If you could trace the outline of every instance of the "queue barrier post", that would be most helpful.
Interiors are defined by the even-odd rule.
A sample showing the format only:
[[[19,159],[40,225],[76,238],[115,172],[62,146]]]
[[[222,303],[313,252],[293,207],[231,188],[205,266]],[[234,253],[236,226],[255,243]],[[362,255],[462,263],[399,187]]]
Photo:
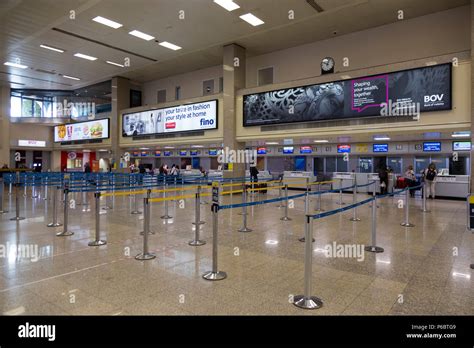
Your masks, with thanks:
[[[305,201],[305,215],[308,215],[309,213],[309,192],[306,192]],[[307,224],[304,224],[304,236],[300,238],[299,239],[300,242],[305,242],[306,240],[306,236],[307,232],[306,230],[308,226]],[[315,240],[316,239],[312,238],[312,242],[315,242]]]
[[[280,220],[285,221],[291,221],[292,219],[288,217],[288,210],[289,206],[288,197],[288,184],[285,184],[285,188],[284,186],[285,192],[285,214],[284,216],[280,218]]]
[[[318,182],[318,199],[316,201],[316,205],[314,210],[318,212],[322,212],[325,210],[323,209],[322,208],[322,199],[321,188],[321,184],[322,183]]]
[[[377,205],[377,199],[374,193],[373,197],[373,200],[371,208],[372,213],[371,214],[372,221],[371,224],[371,244],[370,246],[366,246],[364,249],[369,252],[380,253],[384,251],[384,249],[383,248],[376,245],[376,227]],[[375,194],[375,184],[374,186],[374,192]]]
[[[24,189],[23,197],[27,197],[27,178],[25,174]]]
[[[405,200],[405,209],[404,214],[405,212],[405,218],[404,222],[401,223],[401,226],[408,227],[414,227],[415,225],[409,222],[409,194],[410,188],[408,188],[406,189]]]
[[[421,211],[424,213],[430,213],[430,211],[427,207],[426,187],[426,183],[423,184],[422,195],[422,207]]]
[[[304,275],[304,295],[298,295],[293,298],[293,304],[299,308],[308,309],[317,309],[323,307],[323,301],[319,298],[315,296],[311,296],[312,288],[311,290],[312,282],[312,260],[313,254],[312,245],[313,235],[312,231],[313,225],[313,219],[311,215],[306,215],[305,228],[305,252]]]
[[[282,197],[282,190],[281,183],[279,183],[279,189],[278,187],[279,193],[278,198],[281,199]],[[283,208],[284,206],[284,204],[282,202],[284,201],[280,200],[278,205],[276,206],[279,208]]]
[[[137,260],[150,260],[156,258],[155,254],[149,252],[148,241],[148,236],[150,233],[150,204],[149,200],[150,198],[148,196],[144,198],[144,212],[143,229],[144,227],[143,236],[143,252],[135,256],[136,261]]]
[[[163,197],[164,199],[164,215],[163,215],[159,218],[164,219],[172,219],[172,216],[169,215],[169,206],[167,198],[167,193],[166,191],[168,186],[166,182],[164,185]]]
[[[12,190],[13,185],[12,181],[14,180],[11,180],[9,184],[9,193],[7,193],[11,196],[13,193],[13,188]]]
[[[98,191],[94,193],[95,201],[95,240],[89,242],[87,246],[101,246],[107,244],[106,240],[101,240],[100,237],[100,201],[101,193],[102,192]]]
[[[343,178],[339,178],[339,185],[340,183],[339,192],[339,201],[336,203],[339,205],[345,205],[345,204],[342,199],[342,190],[343,182]]]
[[[244,183],[242,187],[242,203],[244,204],[242,207],[242,211],[241,216],[242,214],[243,226],[237,231],[240,232],[252,232],[252,229],[248,228],[247,223],[247,214],[248,216],[247,209],[247,204],[246,206],[247,200],[247,188],[245,182]]]
[[[4,182],[3,178],[0,178],[0,214],[8,213],[8,210],[4,210],[3,203],[4,205]]]
[[[37,199],[38,197],[37,189],[36,187],[37,181],[35,176],[33,176],[32,179],[32,194],[31,198],[33,199]]]
[[[70,231],[68,231],[68,227],[69,207],[69,202],[68,198],[69,190],[67,187],[64,190],[64,204],[63,223],[63,231],[56,234],[56,236],[69,236],[74,234],[74,232]]]
[[[58,227],[62,225],[62,224],[58,222],[57,217],[58,217],[57,204],[60,197],[59,198],[59,193],[61,189],[61,187],[60,186],[56,186],[56,189],[54,193],[53,202],[53,221],[46,226],[49,227]]]
[[[47,200],[49,199],[48,194],[49,189],[48,180],[48,176],[45,176],[45,180],[44,181],[45,185],[44,190],[44,195],[43,200]]]
[[[357,201],[357,195],[358,191],[357,182],[355,174],[354,173],[353,182],[353,203],[354,205]],[[357,208],[356,205],[353,209],[353,217],[348,220],[355,222],[361,221],[357,214]]]
[[[147,193],[146,198],[151,199],[151,195],[152,191],[151,189],[147,189]],[[148,225],[148,234],[155,234],[155,233]],[[149,217],[148,218],[150,221],[151,217],[151,206],[148,208],[150,209],[148,213]],[[145,231],[145,228],[144,230],[140,232],[140,235],[143,235]],[[144,203],[143,208],[145,212],[146,207],[145,204],[145,200]],[[151,202],[149,201],[148,201],[149,203]],[[144,217],[145,219],[145,216]]]
[[[108,195],[107,194],[105,201],[105,206],[101,209],[106,210],[112,210],[113,208],[113,204],[111,201],[112,197]],[[112,179],[113,178],[109,177],[108,184],[110,186],[112,186],[112,193],[114,193],[114,188],[113,184]]]
[[[201,190],[201,186],[198,186],[197,189],[195,196],[195,222],[191,223],[194,225],[195,232],[194,237],[194,239],[188,243],[191,246],[201,246],[206,244],[206,242],[202,240],[200,240],[200,226],[206,222],[200,220],[200,202]]]
[[[219,187],[218,183],[213,183],[213,204],[211,205],[212,219],[212,227],[213,231],[212,246],[213,251],[212,254],[212,270],[204,273],[202,277],[207,280],[212,281],[224,280],[227,276],[226,272],[220,271],[218,269],[218,219],[219,205],[218,201],[219,191]]]
[[[142,214],[141,210],[140,212],[138,208],[137,190],[137,183],[134,184],[135,189],[135,193],[133,194],[134,200],[134,208],[131,212],[132,215],[135,215]]]

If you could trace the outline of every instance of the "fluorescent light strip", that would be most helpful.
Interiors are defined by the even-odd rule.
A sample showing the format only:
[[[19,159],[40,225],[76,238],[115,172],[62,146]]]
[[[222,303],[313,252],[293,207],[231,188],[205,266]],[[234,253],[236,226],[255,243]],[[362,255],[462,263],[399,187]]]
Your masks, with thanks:
[[[57,52],[62,53],[66,52],[65,51],[61,49],[50,46],[46,46],[48,45],[41,44],[40,47],[43,48]]]
[[[381,141],[390,140],[390,138],[388,137],[375,137],[374,140],[377,141]]]
[[[75,54],[74,55],[74,56],[80,58],[92,61],[98,60],[96,59],[98,58],[91,56],[80,53],[77,53]]]
[[[214,2],[228,11],[232,11],[237,9],[241,7],[240,6],[232,1],[233,0],[214,0]]]
[[[173,50],[179,50],[183,47],[178,46],[168,42],[164,41],[165,42],[160,42],[159,45],[167,48]]]
[[[124,67],[124,65],[110,61],[106,61],[106,63],[117,66],[122,67]]]
[[[145,33],[141,32],[137,30],[134,30],[129,32],[130,35],[140,38],[147,41],[153,40],[155,37],[152,36]]]
[[[4,65],[13,67],[18,68],[24,69],[28,68],[28,66],[20,64],[9,62],[5,62]]]
[[[250,13],[247,13],[247,14],[240,16],[240,18],[253,26],[258,26],[264,24],[264,21],[263,21],[257,17]]]
[[[119,23],[108,19],[100,16],[98,16],[92,19],[92,20],[101,24],[117,29],[123,26],[123,25]]]
[[[456,134],[454,132],[451,136],[455,138],[471,137],[469,136],[471,136],[470,133],[460,134]]]
[[[314,143],[327,143],[330,141],[326,140],[314,140]]]
[[[277,145],[280,143],[276,142],[267,142],[264,144],[269,145]]]
[[[70,76],[66,75],[62,75],[62,77],[69,79],[76,80],[80,80],[80,78]]]

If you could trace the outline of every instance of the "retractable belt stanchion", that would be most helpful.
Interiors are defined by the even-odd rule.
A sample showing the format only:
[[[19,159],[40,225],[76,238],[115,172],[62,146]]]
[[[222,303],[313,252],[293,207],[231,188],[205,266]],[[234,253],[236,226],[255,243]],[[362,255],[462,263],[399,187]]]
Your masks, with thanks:
[[[3,205],[4,197],[4,182],[3,178],[0,177],[0,214],[8,213],[8,211],[6,209],[5,211]]]
[[[426,181],[423,185],[422,194],[423,192],[422,199],[422,207],[421,211],[424,213],[429,213],[430,211],[427,207],[426,190]]]
[[[279,186],[279,194],[278,198],[280,198],[281,200],[282,196],[282,191],[281,184],[282,184],[280,181]],[[283,208],[284,206],[285,205],[281,202],[284,202],[280,200],[278,205],[276,206],[279,208]]]
[[[204,224],[205,222],[200,220],[200,204],[201,186],[197,186],[197,191],[195,195],[195,222],[191,223],[193,224],[195,229],[194,240],[190,241],[188,244],[192,246],[200,246],[206,244],[206,242],[202,240],[200,240],[200,225]]]
[[[150,233],[150,204],[148,194],[147,196],[144,200],[144,215],[143,224],[144,228],[143,235],[143,252],[135,256],[135,259],[140,260],[150,260],[156,258],[155,254],[149,252],[148,243],[148,236]]]
[[[310,205],[309,198],[309,193],[307,190],[305,198],[305,215],[307,216],[309,213],[309,203]],[[307,230],[308,224],[303,225],[305,226],[304,236],[301,238],[299,238],[300,243],[301,242],[305,242],[307,233],[306,228]],[[316,241],[315,240],[313,237],[312,242]]]
[[[100,200],[101,194],[100,192],[96,192],[94,193],[95,201],[95,240],[92,241],[87,244],[90,246],[101,246],[107,244],[106,240],[101,240],[100,237]]]
[[[325,210],[323,209],[322,208],[322,194],[320,193],[321,191],[321,184],[322,183],[318,182],[318,197],[316,201],[317,202],[316,204],[315,211],[321,212]]]
[[[358,189],[357,186],[357,182],[355,174],[354,173],[353,184],[353,203],[354,205],[357,201],[357,193]],[[355,222],[361,221],[357,214],[357,208],[356,205],[353,209],[353,217],[348,220]]]
[[[285,221],[291,221],[292,219],[288,217],[288,210],[289,206],[288,197],[288,184],[285,184],[285,199],[285,214],[284,216],[280,218],[280,220]]]
[[[12,189],[13,185],[12,180],[13,182],[13,177],[11,177],[11,180],[9,184],[9,193],[7,193],[11,196],[13,194],[13,190]]]
[[[137,183],[134,184],[135,189],[135,193],[133,194],[134,200],[134,210],[132,210],[131,214],[135,215],[140,214],[142,214],[142,212],[138,210],[138,205],[137,190]]]
[[[304,294],[295,296],[293,300],[293,304],[299,308],[308,309],[317,309],[323,307],[323,302],[319,297],[311,296],[312,266],[312,259],[313,255],[312,244],[312,231],[313,219],[311,215],[306,215],[305,228],[305,252],[304,275]]]
[[[58,227],[62,225],[62,224],[57,221],[58,212],[57,209],[57,203],[59,199],[59,193],[61,189],[61,187],[59,186],[57,186],[53,197],[53,222],[48,224],[47,227]]]
[[[23,197],[27,197],[27,177],[25,173],[24,188],[24,190]]]
[[[408,188],[406,189],[405,202],[405,221],[401,223],[401,226],[408,227],[414,227],[415,225],[409,222],[409,193],[410,189]]]
[[[68,198],[69,190],[66,186],[64,192],[64,206],[63,225],[63,231],[56,234],[56,236],[69,236],[74,234],[73,232],[69,231],[68,230],[68,224],[69,206],[69,202]]]
[[[112,196],[107,195],[105,201],[105,206],[101,209],[105,210],[109,210],[113,209],[113,207],[111,201]],[[112,179],[112,177],[109,177],[108,183],[109,187],[112,187],[112,194],[114,191]]]
[[[345,204],[342,200],[342,188],[343,180],[342,178],[338,180],[340,180],[339,196],[339,201],[336,203],[339,205],[345,205]]]
[[[44,190],[44,195],[43,200],[47,200],[49,199],[48,194],[49,187],[48,182],[48,176],[45,176],[45,180],[44,181],[45,185]]]
[[[17,172],[16,179],[15,184],[14,182],[15,190],[15,197],[16,207],[15,212],[16,210],[16,217],[9,219],[13,221],[18,221],[23,220],[26,218],[24,217],[20,217],[20,211],[19,213],[20,208],[19,197],[19,193],[20,179],[19,172]]]
[[[213,281],[222,280],[226,278],[227,276],[226,272],[218,271],[218,223],[219,201],[219,184],[216,182],[214,182],[212,188],[212,203],[211,207],[212,215],[212,226],[213,230],[212,247],[213,250],[212,255],[212,270],[203,274],[203,278],[207,280]]]
[[[366,252],[367,251],[370,252],[379,253],[384,251],[385,250],[381,247],[376,246],[376,226],[377,204],[377,198],[375,194],[375,183],[374,181],[373,200],[371,208],[372,212],[371,214],[372,216],[371,237],[371,245],[364,248]]]
[[[147,189],[147,193],[146,198],[148,198],[148,204],[149,202],[150,203],[151,195],[151,189]],[[155,234],[155,232],[151,230],[151,229],[148,222],[148,234]],[[148,219],[150,220],[151,218],[151,209],[150,204],[149,205],[149,207],[150,209],[148,213],[149,215]],[[145,200],[144,203],[143,208],[145,212],[146,207],[145,204]],[[143,235],[145,230],[140,232],[140,235]],[[144,217],[145,219],[145,216]]]
[[[32,176],[32,189],[31,198],[34,199],[38,198],[37,190],[36,188],[37,184],[36,186],[37,181],[36,176]]]
[[[166,182],[165,181],[163,193],[164,203],[164,215],[159,218],[164,219],[172,219],[172,216],[169,215],[169,206],[167,198],[167,188],[168,186]]]
[[[252,232],[252,229],[251,229],[247,227],[247,214],[248,216],[247,209],[247,188],[245,182],[244,183],[242,187],[242,203],[244,204],[242,207],[242,214],[243,226],[237,231],[240,232]]]

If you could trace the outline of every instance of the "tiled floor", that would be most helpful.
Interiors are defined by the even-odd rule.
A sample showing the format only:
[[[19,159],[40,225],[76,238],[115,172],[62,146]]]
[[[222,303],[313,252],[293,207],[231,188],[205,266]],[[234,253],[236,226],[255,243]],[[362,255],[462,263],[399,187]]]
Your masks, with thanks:
[[[371,230],[370,207],[366,205],[359,208],[360,222],[350,222],[351,211],[314,221],[312,294],[323,299],[325,305],[319,310],[302,310],[291,304],[292,297],[303,292],[304,244],[297,240],[303,235],[304,222],[303,203],[300,198],[288,212],[293,221],[279,221],[284,211],[274,203],[249,207],[248,226],[254,230],[249,233],[237,232],[242,220],[239,209],[219,211],[219,269],[228,273],[228,279],[209,283],[201,275],[212,268],[212,231],[210,205],[201,205],[202,219],[206,221],[200,232],[208,244],[194,248],[186,243],[193,238],[194,203],[190,198],[181,209],[176,202],[169,203],[172,220],[162,221],[163,205],[155,202],[152,207],[151,229],[157,233],[149,236],[150,250],[156,253],[156,260],[138,261],[133,258],[142,248],[143,215],[130,215],[132,204],[128,196],[115,197],[113,210],[101,210],[101,234],[109,244],[99,247],[90,247],[86,244],[94,237],[94,205],[79,205],[70,213],[69,226],[74,235],[67,237],[55,237],[62,227],[50,228],[45,226],[51,219],[51,201],[21,196],[21,214],[27,219],[17,222],[8,220],[14,215],[14,197],[6,195],[5,205],[11,213],[0,215],[0,246],[5,247],[37,245],[41,256],[38,261],[12,254],[0,258],[0,312],[4,314],[37,314],[178,315],[185,314],[330,315],[474,314],[474,275],[469,265],[474,262],[474,235],[466,230],[466,202],[441,200],[429,201],[430,213],[421,213],[421,199],[411,199],[410,221],[417,226],[410,228],[401,227],[404,211],[396,206],[400,197],[384,199],[377,210],[377,244],[386,250],[381,254],[364,253],[362,261],[347,257],[327,258],[322,250],[328,243],[369,245]],[[337,208],[337,195],[324,195],[323,208],[327,210]],[[254,196],[256,200],[275,197],[270,194]],[[343,195],[346,202],[352,202],[352,195]],[[242,197],[234,196],[231,202],[238,203]],[[59,219],[62,223],[62,205],[59,205]],[[359,199],[368,197],[361,194]]]

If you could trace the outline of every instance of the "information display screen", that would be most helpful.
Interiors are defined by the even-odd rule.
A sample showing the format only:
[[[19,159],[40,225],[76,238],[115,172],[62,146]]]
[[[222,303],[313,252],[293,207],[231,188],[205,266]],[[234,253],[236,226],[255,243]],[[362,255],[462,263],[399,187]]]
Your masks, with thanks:
[[[85,140],[100,139],[104,139],[109,138],[109,119],[100,119],[98,120],[90,121],[59,125],[54,127],[54,142],[64,142]]]
[[[426,152],[440,152],[441,150],[441,142],[424,142],[423,145],[423,151]]]
[[[388,144],[373,144],[373,152],[375,153],[388,152]]]
[[[301,146],[300,149],[300,154],[310,154],[312,153],[312,149],[311,146]]]
[[[164,151],[164,156],[171,156],[171,151]]]
[[[160,157],[161,155],[161,151],[155,151],[155,155],[156,157]]]
[[[267,153],[267,149],[264,147],[260,147],[262,148],[257,148],[257,154],[260,155],[265,155]]]
[[[191,150],[190,153],[191,156],[197,156],[198,155],[198,151],[196,150]]]
[[[469,141],[457,141],[453,142],[453,151],[471,151],[471,142]]]
[[[337,152],[340,153],[350,153],[351,151],[351,145],[337,145]]]
[[[180,156],[186,156],[187,155],[187,151],[180,151]]]
[[[421,112],[447,110],[452,108],[451,97],[451,64],[443,64],[348,80],[338,81],[247,95],[243,96],[243,126],[249,126],[328,120],[367,117],[408,116],[412,117],[417,116]]]
[[[210,149],[209,151],[209,155],[212,156],[217,156],[217,150],[215,149]]]
[[[283,149],[283,153],[286,154],[293,154],[294,152],[294,148],[292,147],[284,147]]]
[[[134,113],[130,113],[122,115],[122,135],[125,137],[157,134],[166,133],[194,131],[216,129],[217,127],[217,99],[205,102],[189,104],[160,109],[155,109]]]

